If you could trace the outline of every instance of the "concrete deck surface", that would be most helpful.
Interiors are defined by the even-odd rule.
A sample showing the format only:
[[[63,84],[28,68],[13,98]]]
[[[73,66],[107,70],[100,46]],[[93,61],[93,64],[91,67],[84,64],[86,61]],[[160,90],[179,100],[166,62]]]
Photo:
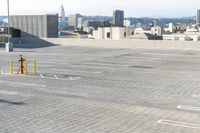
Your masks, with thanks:
[[[103,47],[88,45],[89,46],[75,45],[70,45],[63,45],[33,49],[22,49],[18,48],[11,54],[5,53],[3,47],[0,52],[0,65],[1,69],[0,80],[0,132],[5,133],[96,133],[200,133],[200,51],[199,46],[192,48],[185,48],[147,47],[134,47],[130,48],[126,47]],[[28,66],[29,76],[8,75],[9,61],[11,57],[15,62],[15,72],[18,69],[17,59],[21,53],[28,60]],[[31,76],[33,65],[32,61],[35,57],[37,59],[38,71],[38,76]]]

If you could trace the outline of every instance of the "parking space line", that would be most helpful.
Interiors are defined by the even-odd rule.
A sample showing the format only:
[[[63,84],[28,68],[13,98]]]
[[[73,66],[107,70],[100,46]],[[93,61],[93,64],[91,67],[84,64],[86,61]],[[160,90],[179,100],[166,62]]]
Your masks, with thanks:
[[[156,123],[161,124],[173,126],[180,127],[188,128],[199,129],[200,129],[200,125],[196,124],[188,123],[181,122],[168,120],[161,120],[163,119],[160,120]]]
[[[55,79],[59,79],[57,75],[54,75]]]
[[[0,90],[0,94],[7,95],[17,95],[18,93],[17,92],[7,91]]]
[[[149,53],[145,52],[147,53],[143,53],[141,54],[148,55],[152,55],[165,56],[175,56],[179,54],[174,54],[162,53],[151,53],[147,52]]]
[[[7,85],[16,86],[16,87],[20,85],[23,86],[36,87],[40,87],[44,88],[48,86],[47,85],[41,84],[28,83],[22,82],[11,81],[5,80],[7,81],[1,80],[0,79],[0,83],[6,83]]]
[[[34,95],[28,94],[21,94],[17,92],[11,91],[0,90],[0,94],[3,95],[17,95],[25,97],[30,97]]]
[[[66,72],[77,72],[90,73],[99,74],[103,72],[95,71],[91,71],[87,70],[89,71],[85,70],[80,70],[68,69],[70,70],[64,69],[60,69],[52,68],[51,70],[55,71]]]
[[[39,75],[41,76],[39,77],[44,78],[44,75],[42,74]]]
[[[178,108],[178,109],[192,111],[200,111],[200,107],[186,106],[180,105],[176,107]]]
[[[45,76],[42,74],[40,74],[40,77],[44,79],[50,79],[63,80],[76,80],[82,78],[80,77],[73,77],[69,76],[66,78],[62,78],[56,75],[50,76]]]

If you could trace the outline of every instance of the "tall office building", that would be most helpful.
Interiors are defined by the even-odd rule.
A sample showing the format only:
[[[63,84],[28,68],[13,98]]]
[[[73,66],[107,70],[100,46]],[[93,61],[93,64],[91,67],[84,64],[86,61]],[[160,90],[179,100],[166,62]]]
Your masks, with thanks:
[[[197,10],[197,11],[196,24],[200,24],[200,10]]]
[[[113,24],[116,26],[123,27],[124,25],[124,11],[122,10],[114,10],[113,15]]]
[[[78,24],[78,18],[83,17],[79,14],[74,14],[76,15],[69,15],[68,18],[68,25],[70,26],[74,26],[72,27],[77,28]]]
[[[83,18],[81,17],[79,18],[78,18],[77,22],[78,20],[77,24],[77,28],[81,29],[83,26]]]

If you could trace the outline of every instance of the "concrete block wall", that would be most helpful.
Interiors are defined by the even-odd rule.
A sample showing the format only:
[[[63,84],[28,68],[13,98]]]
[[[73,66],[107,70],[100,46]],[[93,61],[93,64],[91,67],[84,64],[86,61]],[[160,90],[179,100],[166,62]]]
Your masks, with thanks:
[[[58,36],[58,16],[57,14],[55,15],[22,15],[10,16],[10,23],[11,27],[22,30],[21,31],[21,36],[22,38],[27,37],[33,37],[46,38],[50,37],[57,38]]]

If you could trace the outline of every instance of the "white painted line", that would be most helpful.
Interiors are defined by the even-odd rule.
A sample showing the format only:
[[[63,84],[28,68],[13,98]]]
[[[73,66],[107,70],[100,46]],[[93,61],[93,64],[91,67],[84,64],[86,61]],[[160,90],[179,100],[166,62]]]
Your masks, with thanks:
[[[29,94],[21,94],[17,92],[7,91],[2,90],[1,89],[0,94],[5,95],[17,95],[25,97],[30,97],[34,95]]]
[[[193,98],[200,98],[200,95],[194,95],[196,94],[192,95]]]
[[[183,51],[191,50],[191,48],[184,48]]]
[[[16,87],[20,86],[24,86],[27,87],[25,86],[34,87],[39,87],[43,88],[47,87],[47,85],[41,84],[35,84],[31,83],[19,82],[11,81],[5,80],[7,81],[1,80],[0,79],[0,83],[4,83],[11,86],[16,86]]]
[[[177,106],[177,108],[183,110],[196,111],[200,111],[200,107],[186,106],[181,105]]]
[[[40,74],[40,77],[43,78],[44,78],[43,74]]]
[[[84,70],[86,71],[82,70],[80,70],[68,69],[69,70],[65,69],[60,69],[52,68],[51,70],[55,71],[66,72],[79,72],[88,73],[92,73],[99,74],[103,72],[100,72],[96,71],[92,72],[88,70],[89,71]]]
[[[17,92],[5,91],[0,91],[0,94],[7,95],[17,95],[18,93]]]
[[[2,69],[1,74],[4,74],[4,71]]]
[[[68,78],[71,80],[75,80],[73,78],[69,76]]]
[[[152,60],[147,58],[145,59],[131,59],[134,60],[136,62],[154,62],[159,61],[159,59],[157,60],[152,59]]]
[[[53,80],[51,79],[56,80],[54,79],[60,80],[64,80],[62,81],[67,80],[76,80],[82,78],[80,77],[75,77],[73,78],[69,76],[70,77],[64,78],[59,78],[59,77],[55,75],[53,76],[49,77],[51,76],[47,77],[48,76],[44,77],[43,75],[43,79],[49,79]]]
[[[26,86],[37,87],[43,87],[43,88],[47,87],[47,85],[39,84],[28,83],[16,82],[10,82],[9,80],[9,83],[13,83],[13,84]],[[6,80],[6,82],[7,82],[7,81]]]
[[[174,54],[162,53],[144,53],[142,54],[149,55],[153,55],[166,56],[175,56],[179,54]]]
[[[97,66],[101,66],[99,67],[104,66],[113,66],[124,67],[128,67],[130,65],[124,65],[119,63],[119,64],[105,63],[99,63],[101,62],[97,63],[99,62],[96,62],[92,63],[84,63],[81,65],[90,65],[94,66],[92,65]]]
[[[161,58],[157,57],[138,57],[133,59],[137,60],[140,59],[144,61],[147,60],[155,60],[153,61],[157,60],[161,60]]]
[[[161,124],[163,124],[173,126],[182,127],[187,128],[200,129],[200,125],[196,124],[188,123],[180,122],[168,120],[161,120],[163,119],[160,120],[156,123]]]
[[[101,74],[103,72],[91,72],[97,74]]]
[[[67,78],[59,78],[59,80],[77,80],[81,78],[82,77],[77,77],[71,78],[73,77],[69,77]]]
[[[55,75],[54,75],[55,79],[60,79]]]
[[[82,77],[76,77],[73,79],[77,80],[75,79],[80,79]]]

